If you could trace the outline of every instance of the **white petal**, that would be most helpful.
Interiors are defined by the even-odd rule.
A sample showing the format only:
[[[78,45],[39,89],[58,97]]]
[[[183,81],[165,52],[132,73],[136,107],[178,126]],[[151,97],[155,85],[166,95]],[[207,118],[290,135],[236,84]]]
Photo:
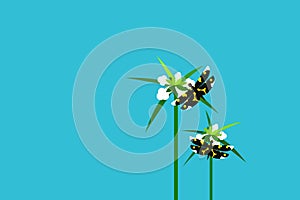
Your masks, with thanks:
[[[202,134],[204,135],[200,134],[198,134],[197,133],[196,138],[200,140],[208,134]]]
[[[220,142],[218,142],[214,140],[213,139],[213,143],[211,144],[216,145],[220,145]]]
[[[204,71],[209,70],[210,70],[210,66],[206,66],[206,69],[205,67]]]
[[[163,76],[159,76],[157,79],[157,81],[161,84],[159,85],[165,86],[167,83],[167,76],[165,75],[161,75]]]
[[[169,94],[171,93],[167,92],[167,89],[165,88],[160,88],[158,91],[156,96],[158,100],[167,100],[169,98]]]
[[[182,73],[178,72],[176,74],[175,72],[174,78],[175,76],[175,81],[179,80],[181,78],[181,74]]]
[[[194,140],[194,137],[191,136],[189,137],[190,141]]]
[[[227,157],[222,157],[224,156],[220,157],[220,159],[225,159]]]
[[[191,109],[192,107],[193,106],[188,106],[186,109],[186,111]]]
[[[214,131],[218,130],[218,124],[214,124],[212,127],[212,131]]]
[[[222,131],[219,133],[222,135],[217,137],[221,140],[223,140],[227,138],[227,134],[226,134]]]
[[[195,85],[195,81],[189,78],[186,79],[186,84],[182,86],[187,87],[188,87],[189,83],[190,84],[194,86]]]
[[[171,102],[172,107],[173,106],[176,106],[176,100],[175,100]]]
[[[232,149],[234,149],[234,146],[232,145],[228,146]]]

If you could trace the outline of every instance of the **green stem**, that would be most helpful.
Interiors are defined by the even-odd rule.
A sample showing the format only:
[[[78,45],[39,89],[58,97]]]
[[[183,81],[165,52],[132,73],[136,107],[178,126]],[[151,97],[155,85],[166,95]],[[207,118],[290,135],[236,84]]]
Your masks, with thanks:
[[[178,139],[177,135],[178,131],[178,106],[174,106],[174,200],[178,200]],[[175,95],[174,94],[174,99],[176,99]]]
[[[210,167],[209,172],[210,176],[209,174],[210,180],[210,200],[213,200],[213,158],[211,157],[209,159],[209,163],[210,166],[209,169]]]

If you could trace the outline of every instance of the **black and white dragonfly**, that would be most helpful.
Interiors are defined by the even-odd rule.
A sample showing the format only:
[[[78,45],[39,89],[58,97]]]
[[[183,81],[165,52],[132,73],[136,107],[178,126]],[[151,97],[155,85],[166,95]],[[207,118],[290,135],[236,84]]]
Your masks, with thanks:
[[[172,105],[177,106],[183,104],[181,107],[182,110],[187,110],[191,108],[197,104],[203,96],[207,94],[211,89],[215,83],[215,79],[213,75],[209,78],[210,71],[210,67],[208,65],[204,70],[201,75],[198,79],[194,86],[191,83],[188,85],[189,87],[188,91],[180,96],[175,100],[172,103]]]
[[[199,139],[191,137],[190,136],[190,141],[194,144],[190,146],[190,147],[193,152],[202,156],[207,156],[207,158],[211,157],[213,158],[220,159],[224,159],[229,156],[229,154],[224,152],[225,151],[231,151],[234,147],[235,146],[227,145],[222,145],[219,143],[212,140],[208,143],[203,139]]]

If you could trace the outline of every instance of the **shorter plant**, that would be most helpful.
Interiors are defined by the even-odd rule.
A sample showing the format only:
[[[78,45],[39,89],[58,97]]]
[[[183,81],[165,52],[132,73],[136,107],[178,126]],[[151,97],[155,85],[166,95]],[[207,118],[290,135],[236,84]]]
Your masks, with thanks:
[[[209,174],[210,186],[209,184],[210,192],[210,200],[214,199],[213,198],[213,159],[224,159],[229,156],[228,152],[231,151],[237,155],[241,159],[244,161],[246,160],[240,155],[236,149],[226,141],[227,135],[222,131],[236,125],[240,122],[229,124],[219,129],[218,124],[212,125],[210,118],[207,112],[206,113],[208,123],[208,127],[202,131],[198,130],[185,130],[188,132],[194,132],[199,133],[194,137],[190,137],[190,141],[192,142],[191,148],[192,152],[188,159],[186,160],[185,165],[196,153],[201,157],[207,156],[207,159],[209,159]]]

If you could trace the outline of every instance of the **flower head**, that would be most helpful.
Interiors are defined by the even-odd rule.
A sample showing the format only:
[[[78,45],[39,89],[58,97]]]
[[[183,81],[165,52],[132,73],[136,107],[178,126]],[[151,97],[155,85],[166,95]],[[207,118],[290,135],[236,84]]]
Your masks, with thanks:
[[[165,86],[165,88],[159,88],[159,89],[156,96],[158,100],[167,100],[172,92],[175,93],[176,96],[180,96],[186,92],[189,88],[189,84],[195,85],[195,81],[189,78],[185,79],[184,76],[183,78],[180,72],[178,72],[173,75],[174,78],[169,78],[165,75],[159,76],[157,79],[158,83],[162,86]]]
[[[205,134],[197,134],[196,137],[198,139],[203,139],[208,142],[210,141],[214,141],[216,144],[219,140],[223,140],[227,138],[227,134],[224,132],[219,130],[219,128],[218,124],[214,124],[214,125],[208,127],[204,129]]]

